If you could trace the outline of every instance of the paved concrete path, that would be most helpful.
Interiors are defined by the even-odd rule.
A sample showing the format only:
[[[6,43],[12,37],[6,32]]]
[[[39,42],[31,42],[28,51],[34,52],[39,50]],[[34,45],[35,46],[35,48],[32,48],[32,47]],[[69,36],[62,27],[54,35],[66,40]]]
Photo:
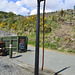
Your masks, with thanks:
[[[9,60],[7,56],[1,57],[0,55],[0,75],[33,75],[33,73],[29,70],[25,68],[27,67],[24,68],[20,66],[16,65],[18,64],[12,63],[12,61],[16,62],[14,60],[10,59]]]
[[[34,69],[33,65],[27,64],[24,62],[18,60],[14,58],[11,58],[11,59],[7,56],[0,56],[0,75],[34,75]],[[39,70],[39,75],[55,75],[55,71],[54,73],[53,71],[44,69],[43,71]],[[16,54],[15,55],[16,57]]]
[[[75,75],[75,55],[65,54],[63,53],[50,50],[45,50],[45,60],[44,67],[48,69],[50,69],[56,72],[56,74],[54,75],[57,75],[59,72],[59,74],[68,75]],[[28,47],[28,51],[25,53],[24,53],[17,54],[21,56],[17,58],[16,59],[22,62],[24,62],[28,64],[32,64],[34,67],[35,61],[35,47],[29,46]],[[39,60],[40,69],[42,64],[41,65],[42,60],[41,62],[42,58],[42,50],[40,47],[40,52],[38,53],[40,53],[39,55],[40,61]],[[13,55],[13,57],[14,57],[14,56]]]

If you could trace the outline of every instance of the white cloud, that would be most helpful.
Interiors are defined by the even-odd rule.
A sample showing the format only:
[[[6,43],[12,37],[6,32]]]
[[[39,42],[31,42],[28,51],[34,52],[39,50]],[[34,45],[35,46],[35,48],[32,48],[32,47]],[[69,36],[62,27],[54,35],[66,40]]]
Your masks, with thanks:
[[[37,0],[21,0],[22,3],[26,5],[26,6],[32,8],[30,9],[35,9],[36,8]]]
[[[6,5],[5,10],[5,11],[9,12],[10,11],[15,12],[13,13],[18,12],[16,11],[18,7],[17,6],[16,4],[11,1],[11,2]]]
[[[22,2],[20,1],[15,2],[15,3],[11,1],[9,3],[8,0],[0,0],[0,11],[10,12],[10,11],[16,14],[19,14],[24,15],[28,13],[30,11],[28,9],[22,6]]]
[[[0,11],[4,11],[8,12],[11,11],[17,14],[25,15],[26,14],[30,11],[31,16],[32,14],[36,14],[37,12],[37,0],[18,0],[15,2],[11,2],[13,1],[8,2],[8,0],[0,0]],[[65,4],[61,1],[63,0],[46,0],[46,12],[56,11],[57,10],[61,10],[62,8],[66,10],[67,9],[73,9],[73,7],[75,4],[75,0],[65,0]],[[43,2],[41,2],[41,5],[40,12],[44,11],[43,10]],[[26,6],[26,7],[25,8],[25,6]],[[28,9],[29,8],[31,9]]]
[[[33,9],[30,14],[30,15],[37,14],[37,9]]]
[[[73,8],[75,4],[75,0],[65,0],[65,8],[68,9],[73,9]]]
[[[0,0],[0,10],[4,10],[5,8],[8,3],[8,1],[6,0]]]
[[[28,14],[29,10],[26,9],[28,8],[21,7],[18,11],[19,14],[27,15]]]
[[[75,0],[65,0],[65,4],[61,1],[63,0],[46,0],[46,12],[57,11],[62,9],[62,8],[66,10],[67,9],[73,9],[74,3],[75,5]],[[31,8],[31,14],[36,14],[37,12],[37,0],[21,0],[22,3],[26,5],[26,6]],[[41,2],[41,8],[40,12],[42,12],[43,6],[43,2]],[[32,3],[32,1],[33,1],[33,2]]]
[[[30,14],[30,15],[34,15],[37,14],[37,9],[33,9]],[[45,10],[46,14],[47,12],[51,12],[53,10],[47,9]],[[40,13],[43,13],[43,9],[40,9]]]
[[[21,1],[17,1],[16,4],[18,6],[22,6],[22,2]]]

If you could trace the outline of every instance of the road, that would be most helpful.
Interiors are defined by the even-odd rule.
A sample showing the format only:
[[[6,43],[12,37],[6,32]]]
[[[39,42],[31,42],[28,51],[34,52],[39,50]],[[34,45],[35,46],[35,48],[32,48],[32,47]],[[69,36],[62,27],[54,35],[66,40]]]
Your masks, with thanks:
[[[57,75],[59,72],[59,74],[68,75],[75,75],[75,55],[72,55],[59,52],[50,50],[45,50],[45,58],[44,67],[48,69],[52,70],[57,73],[55,74]],[[35,62],[35,47],[29,46],[28,45],[28,50],[26,53],[22,53],[18,54],[23,56],[16,58],[18,60],[22,62],[24,62],[28,64],[30,64],[34,66]],[[41,69],[41,67],[42,63],[41,65],[42,61],[41,62],[42,58],[42,50],[40,47],[39,56],[39,65]]]

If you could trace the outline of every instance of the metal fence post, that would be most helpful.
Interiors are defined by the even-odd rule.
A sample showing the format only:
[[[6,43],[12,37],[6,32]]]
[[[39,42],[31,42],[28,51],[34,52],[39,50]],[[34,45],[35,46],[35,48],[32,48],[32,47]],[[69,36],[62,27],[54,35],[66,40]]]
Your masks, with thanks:
[[[17,52],[19,52],[19,37],[17,37]]]
[[[10,43],[9,52],[9,58],[12,58],[12,41],[10,39]]]

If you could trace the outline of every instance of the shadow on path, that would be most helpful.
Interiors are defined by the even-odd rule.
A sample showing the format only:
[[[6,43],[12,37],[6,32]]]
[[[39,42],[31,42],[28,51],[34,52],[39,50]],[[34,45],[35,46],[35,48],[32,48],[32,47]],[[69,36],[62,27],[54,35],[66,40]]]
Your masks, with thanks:
[[[34,50],[26,50],[29,52],[34,52]]]
[[[55,73],[54,75],[57,75],[61,72],[71,67],[66,67],[61,70]]]
[[[11,58],[14,58],[23,57],[21,56],[23,55],[20,55],[16,56]]]

